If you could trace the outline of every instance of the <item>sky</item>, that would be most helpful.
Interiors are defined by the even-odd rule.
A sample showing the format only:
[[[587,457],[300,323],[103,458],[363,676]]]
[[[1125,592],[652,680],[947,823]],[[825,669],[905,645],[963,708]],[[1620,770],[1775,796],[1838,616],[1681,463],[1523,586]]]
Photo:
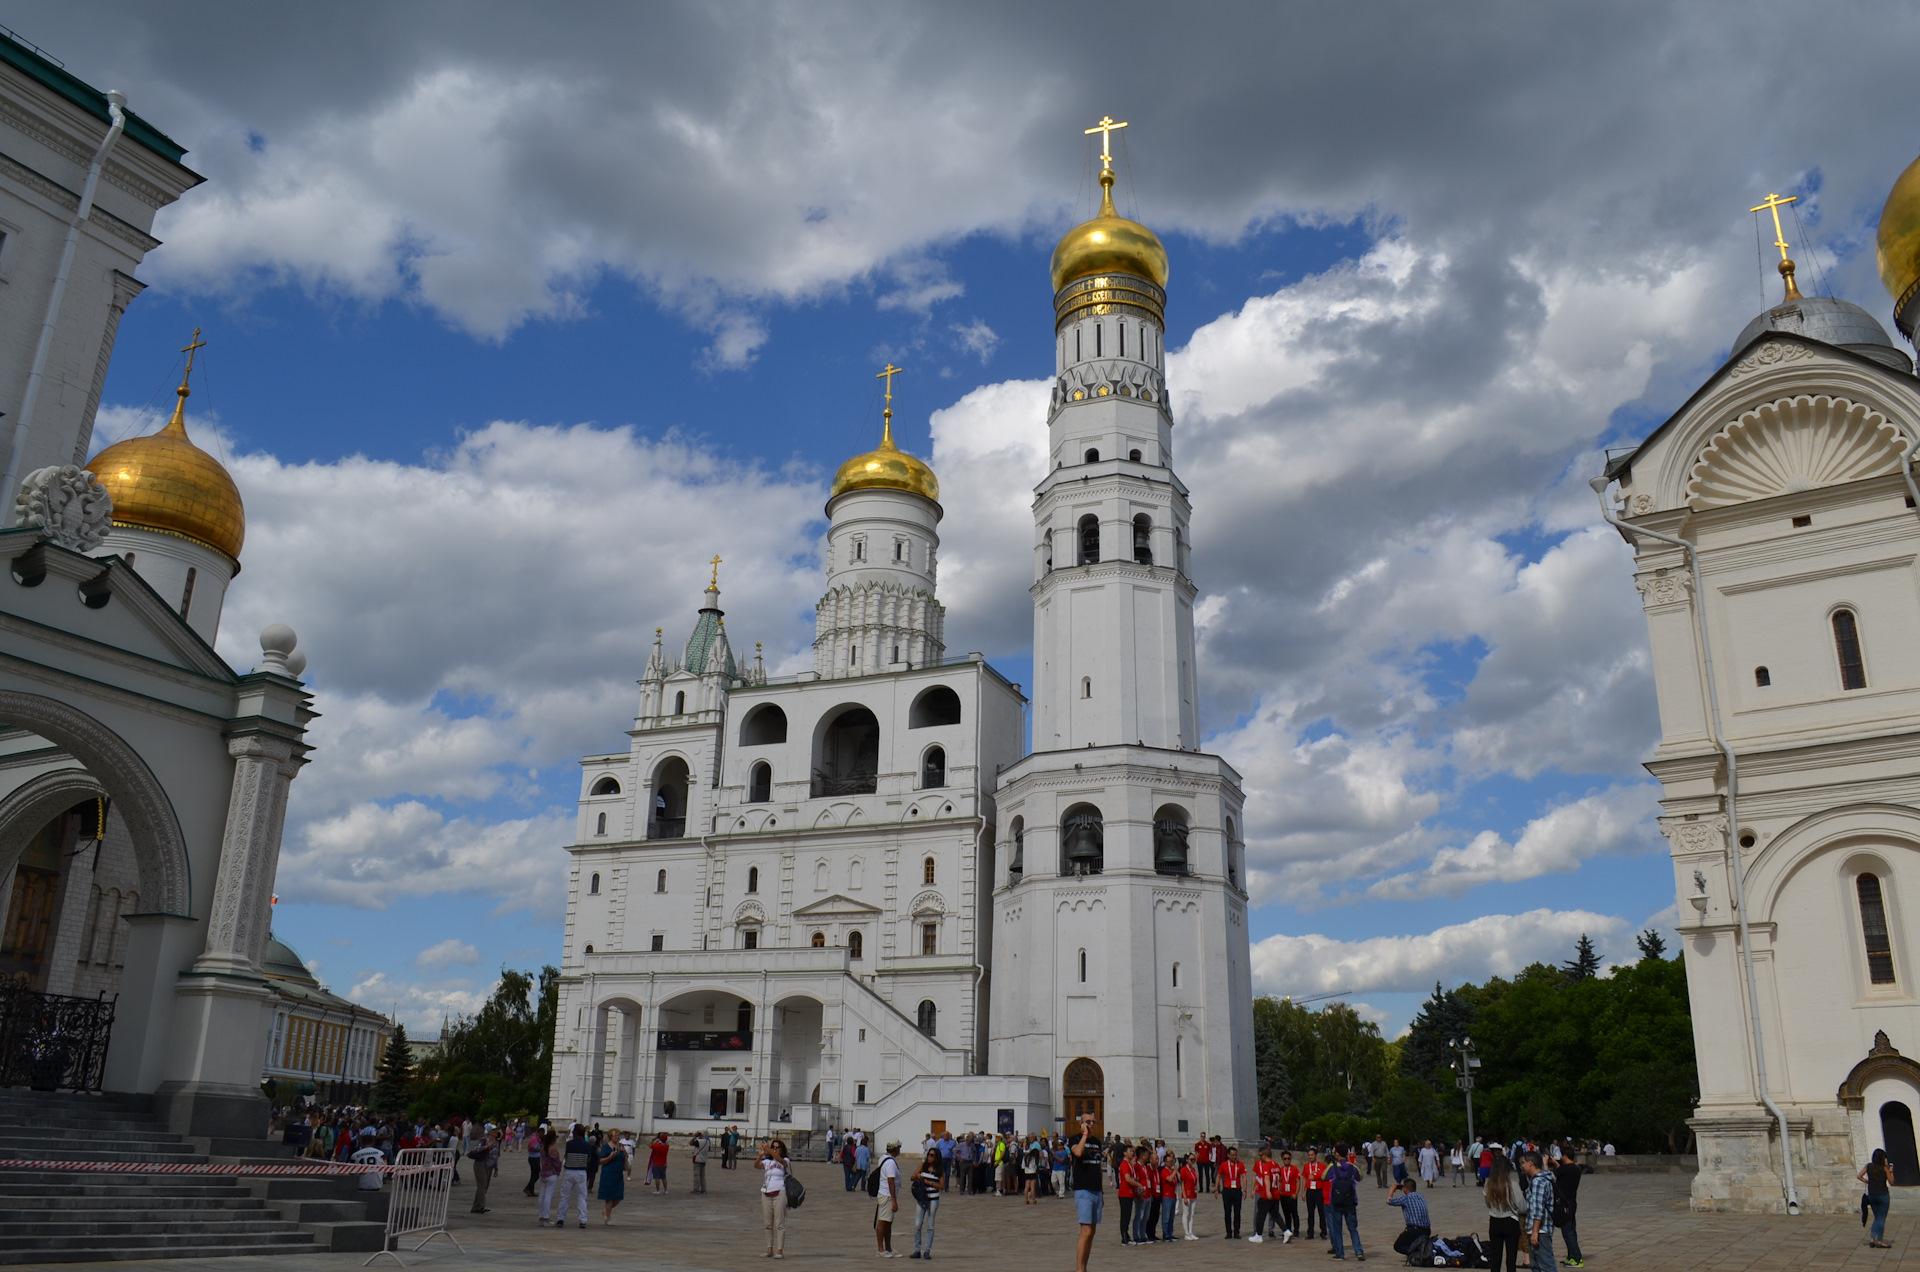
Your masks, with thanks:
[[[1871,246],[1881,201],[1920,143],[1906,93],[1920,17],[1912,6],[1404,4],[1028,4],[36,5],[0,0],[0,20],[181,142],[206,182],[163,211],[114,355],[96,435],[101,446],[163,422],[189,331],[205,330],[189,427],[230,466],[247,504],[248,536],[218,647],[244,670],[263,625],[289,622],[309,655],[317,750],[291,791],[275,926],[331,987],[429,1032],[480,1003],[503,967],[558,962],[578,757],[622,748],[653,628],[684,641],[714,554],[737,647],[760,641],[775,672],[808,666],[827,478],[879,435],[879,365],[895,361],[898,438],[939,473],[949,650],[981,650],[1014,682],[1031,683],[1030,485],[1043,472],[1052,243],[1095,208],[1093,121],[1114,115],[1122,208],[1159,232],[1171,256],[1167,344],[1176,467],[1191,490],[1205,743],[1244,775],[1256,988],[1301,998],[1339,994],[1394,1035],[1432,989],[1568,958],[1585,932],[1611,961],[1634,958],[1634,934],[1675,920],[1674,881],[1644,760],[1658,736],[1645,626],[1625,546],[1599,522],[1587,478],[1681,404],[1778,288],[1748,209],[1772,190],[1799,196],[1788,226],[1804,285],[1858,302],[1891,325]]]

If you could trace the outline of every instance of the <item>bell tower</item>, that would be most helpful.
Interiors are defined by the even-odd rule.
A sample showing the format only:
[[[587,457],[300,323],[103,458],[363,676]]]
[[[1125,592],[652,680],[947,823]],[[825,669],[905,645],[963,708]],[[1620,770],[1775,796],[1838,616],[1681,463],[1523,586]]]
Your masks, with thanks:
[[[1089,1100],[1098,1068],[1102,1127],[1127,1135],[1213,1134],[1250,1140],[1255,1131],[1250,972],[1239,777],[1221,758],[1199,752],[1188,493],[1175,472],[1163,348],[1168,255],[1154,232],[1115,209],[1112,136],[1129,125],[1106,118],[1086,132],[1101,138],[1101,205],[1095,217],[1068,232],[1052,254],[1057,374],[1049,406],[1050,468],[1035,489],[1033,753],[1001,775],[998,793],[991,1067],[993,1072],[1047,1075],[1060,1117],[1071,1065],[1076,1108]]]

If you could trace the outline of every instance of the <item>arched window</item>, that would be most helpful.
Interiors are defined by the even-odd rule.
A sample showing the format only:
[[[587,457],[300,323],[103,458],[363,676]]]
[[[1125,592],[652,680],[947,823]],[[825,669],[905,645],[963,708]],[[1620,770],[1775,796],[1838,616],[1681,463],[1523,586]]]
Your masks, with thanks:
[[[1770,670],[1765,666],[1755,667],[1754,674],[1755,682],[1758,687],[1769,687],[1771,683]]]
[[[1083,803],[1070,807],[1061,819],[1061,874],[1066,875],[1085,875],[1102,873],[1104,858],[1103,818],[1099,808]]]
[[[1870,979],[1873,984],[1892,984],[1896,981],[1888,923],[1880,879],[1873,873],[1862,873],[1855,879]]]
[[[741,746],[755,746],[781,744],[787,740],[788,721],[784,711],[777,705],[769,703],[753,708],[742,722],[740,742]]]
[[[687,800],[690,781],[690,771],[686,761],[678,757],[669,757],[660,764],[653,779],[653,809],[647,832],[648,839],[680,838],[686,834]]]
[[[932,1038],[935,1034],[937,1010],[936,1005],[930,1000],[922,1000],[918,1007],[917,1018],[918,1027],[923,1034]]]
[[[812,798],[876,793],[880,735],[879,723],[870,708],[852,706],[826,717],[816,735],[811,792]]]
[[[1133,552],[1136,563],[1150,565],[1154,564],[1151,542],[1151,532],[1152,526],[1150,518],[1144,514],[1138,514],[1133,520]]]
[[[1010,882],[1018,882],[1024,873],[1024,817],[1015,817],[1010,828],[1013,846],[1009,869]]]
[[[667,872],[664,868],[657,871],[656,884],[656,893],[665,893],[667,890]]]
[[[676,691],[674,714],[678,715],[685,713],[685,706],[686,696],[684,691]]]
[[[1138,449],[1131,449],[1128,456],[1130,462],[1142,462],[1142,451]]]
[[[849,957],[853,960],[863,959],[864,939],[862,932],[856,930],[849,933],[848,940]]]
[[[923,885],[930,886],[935,884],[936,878],[936,859],[930,856],[923,860]]]
[[[1189,827],[1187,814],[1178,806],[1169,804],[1156,811],[1154,821],[1154,868],[1156,873],[1166,875],[1185,875],[1189,873],[1188,833]]]
[[[1090,677],[1083,677],[1082,688],[1082,695],[1083,699],[1091,699],[1091,681]]]
[[[1083,948],[1078,951],[1079,973],[1079,981],[1083,984],[1087,982],[1088,962],[1087,951]]]
[[[757,866],[749,868],[747,886],[746,891],[750,894],[758,893],[759,873]]]
[[[1240,883],[1240,863],[1239,854],[1240,848],[1236,838],[1234,822],[1230,817],[1224,820],[1224,830],[1226,867],[1229,883],[1237,887]]]
[[[621,794],[622,789],[618,780],[611,776],[603,776],[595,782],[591,789],[590,795],[597,797]]]
[[[817,931],[812,934],[810,942],[811,948],[825,948],[826,944],[826,937],[824,932]]]
[[[954,725],[962,723],[962,705],[958,694],[949,686],[937,685],[924,691],[914,701],[909,712],[909,729]]]
[[[1088,448],[1084,454],[1084,463],[1091,464],[1099,462],[1100,455],[1097,448]]]
[[[591,874],[589,890],[589,895],[597,895],[600,893],[601,881],[601,876],[598,872]]]
[[[1079,564],[1083,565],[1097,563],[1100,559],[1099,519],[1091,513],[1080,518],[1078,525],[1078,538]]]
[[[596,828],[596,835],[603,836],[607,833],[607,816],[605,812],[602,812],[597,815]]]
[[[771,765],[763,761],[753,765],[750,771],[747,799],[749,803],[760,803],[771,802]]]
[[[1843,690],[1865,689],[1866,681],[1856,615],[1850,610],[1842,609],[1833,613],[1832,622]]]
[[[946,786],[946,765],[944,749],[936,746],[928,749],[923,759],[921,778],[922,789],[935,789]]]

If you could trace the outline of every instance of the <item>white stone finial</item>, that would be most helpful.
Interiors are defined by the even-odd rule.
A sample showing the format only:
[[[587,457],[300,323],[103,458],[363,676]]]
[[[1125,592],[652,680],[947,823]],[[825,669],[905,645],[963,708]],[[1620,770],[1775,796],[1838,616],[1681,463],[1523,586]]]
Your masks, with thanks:
[[[72,464],[43,467],[27,475],[21,482],[16,497],[16,523],[24,527],[37,527],[56,545],[80,552],[90,552],[101,544],[110,526],[112,506],[110,494],[91,472]]]
[[[259,669],[294,675],[288,657],[295,652],[298,641],[297,635],[291,627],[280,623],[274,623],[263,629],[259,638],[262,654]]]
[[[296,678],[301,678],[308,664],[308,659],[305,651],[296,649],[292,654],[288,655],[286,660],[288,673]]]

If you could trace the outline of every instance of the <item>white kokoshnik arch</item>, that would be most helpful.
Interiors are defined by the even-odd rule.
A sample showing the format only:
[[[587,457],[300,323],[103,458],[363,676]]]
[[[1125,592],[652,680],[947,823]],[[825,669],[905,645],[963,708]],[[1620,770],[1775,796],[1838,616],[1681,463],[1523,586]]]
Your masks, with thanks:
[[[99,720],[65,703],[38,695],[0,689],[0,722],[23,728],[64,748],[98,784],[97,790],[55,784],[41,789],[44,800],[63,789],[78,792],[67,804],[56,807],[24,833],[29,840],[53,814],[81,798],[104,791],[127,826],[150,911],[191,918],[191,868],[177,814],[163,786],[137,750]],[[0,804],[0,819],[22,817],[41,805],[28,792],[33,782],[15,795],[27,802]],[[0,821],[0,861],[10,862],[26,840],[12,841],[17,827],[10,821]]]

